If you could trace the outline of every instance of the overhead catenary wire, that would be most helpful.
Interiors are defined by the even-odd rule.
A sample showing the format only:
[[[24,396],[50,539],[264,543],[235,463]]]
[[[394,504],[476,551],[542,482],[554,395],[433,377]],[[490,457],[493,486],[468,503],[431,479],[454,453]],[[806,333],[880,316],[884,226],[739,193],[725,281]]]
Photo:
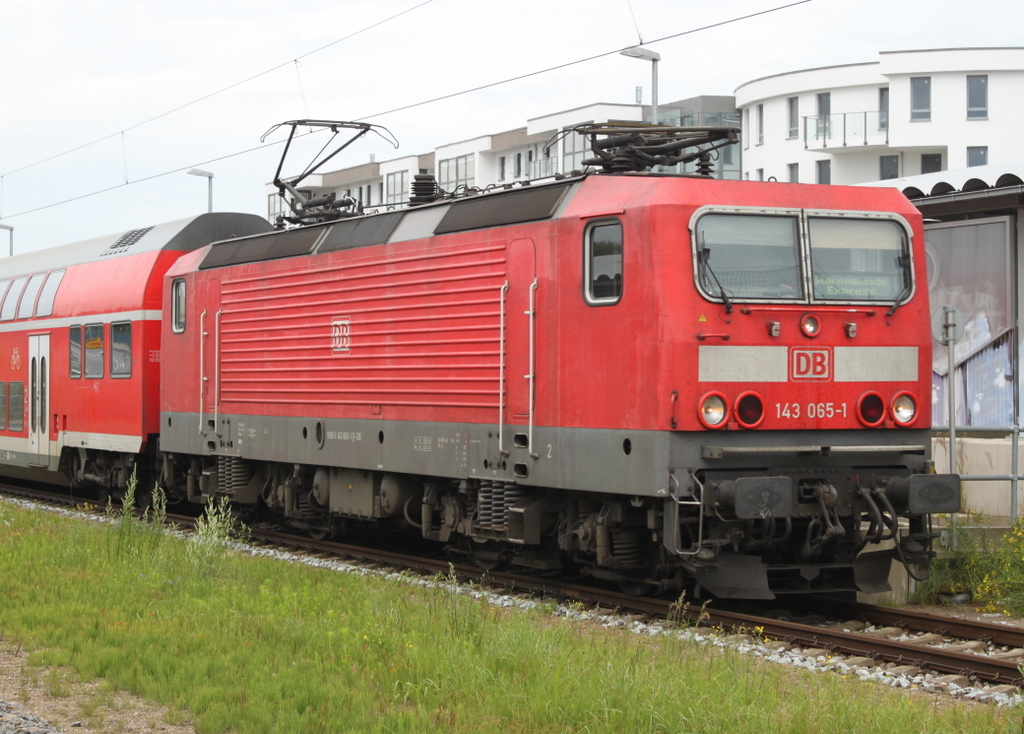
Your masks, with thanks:
[[[394,108],[355,118],[353,122],[360,122],[458,97],[577,65],[616,54],[637,46],[633,45],[615,49],[542,69]],[[233,158],[284,143],[284,141],[275,141],[232,153],[185,165],[166,171],[65,199],[5,216],[0,211],[0,218],[9,219],[45,210],[128,186],[175,174],[196,167]],[[645,45],[649,45],[713,29],[809,3],[813,0],[797,0],[786,4],[653,39]],[[152,119],[156,119],[212,96],[215,92]],[[301,58],[340,42],[343,38],[296,58]],[[291,60],[264,73],[279,69],[296,61]],[[434,0],[427,1],[404,12],[409,12]],[[7,176],[16,171],[0,175],[0,183]],[[349,38],[370,28],[370,27],[346,36]],[[314,131],[301,135],[303,137],[321,132]],[[221,91],[243,84],[246,80]],[[124,129],[130,130],[144,123]],[[63,153],[46,160],[52,160]],[[387,20],[375,24],[379,25]]]
[[[425,0],[418,4],[337,39],[320,47],[263,71],[163,112],[117,131],[61,152],[9,171],[1,175],[7,176],[30,169],[100,143],[168,116],[223,93],[294,64],[298,74],[298,62],[303,59],[357,36],[434,2],[434,0]],[[305,106],[305,95],[302,89],[303,102]],[[301,77],[299,81],[301,91]]]

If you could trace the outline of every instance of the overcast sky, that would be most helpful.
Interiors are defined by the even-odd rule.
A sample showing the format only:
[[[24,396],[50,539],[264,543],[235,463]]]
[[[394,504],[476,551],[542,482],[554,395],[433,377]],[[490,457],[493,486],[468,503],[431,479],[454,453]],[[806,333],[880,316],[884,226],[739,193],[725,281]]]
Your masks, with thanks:
[[[260,145],[260,136],[276,123],[299,118],[364,119],[388,127],[402,145],[397,151],[380,138],[363,139],[337,159],[337,167],[431,151],[437,145],[523,126],[528,118],[595,102],[634,103],[635,86],[644,86],[644,103],[650,102],[650,63],[614,55],[390,115],[388,110],[600,54],[784,5],[784,0],[586,0],[391,0],[302,3],[261,0],[4,0],[0,5],[0,223],[15,227],[15,251],[22,252],[150,225],[206,211],[206,180],[175,171],[197,166],[214,173],[214,209],[266,214],[265,183],[273,178],[281,146],[225,158]],[[664,102],[701,94],[730,94],[742,83],[765,75],[813,67],[877,60],[879,50],[1022,45],[1019,0],[811,0],[803,4],[649,45],[661,54],[659,98]],[[285,173],[292,173],[315,150],[307,140]],[[7,232],[0,232],[0,252],[6,252]]]

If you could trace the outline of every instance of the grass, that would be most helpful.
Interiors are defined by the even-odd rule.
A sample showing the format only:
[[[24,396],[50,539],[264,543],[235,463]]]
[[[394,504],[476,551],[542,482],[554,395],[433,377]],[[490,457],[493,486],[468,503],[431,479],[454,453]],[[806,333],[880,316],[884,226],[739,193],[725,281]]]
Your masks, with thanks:
[[[553,617],[541,611],[505,611],[439,583],[426,587],[372,576],[362,577],[233,553],[217,542],[226,528],[213,514],[206,539],[180,540],[128,517],[105,525],[0,504],[0,635],[31,650],[34,666],[70,666],[84,680],[103,678],[111,685],[169,706],[178,716],[189,710],[199,732],[685,732],[690,734],[728,732],[988,732],[1021,728],[1018,714],[946,700],[937,707],[929,696],[909,695],[831,675],[807,674],[753,660],[740,654],[669,638],[644,638]]]

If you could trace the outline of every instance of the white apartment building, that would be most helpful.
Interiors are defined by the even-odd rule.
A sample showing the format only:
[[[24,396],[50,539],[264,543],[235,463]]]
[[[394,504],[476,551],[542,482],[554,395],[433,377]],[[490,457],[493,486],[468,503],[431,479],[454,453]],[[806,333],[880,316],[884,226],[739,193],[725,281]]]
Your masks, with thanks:
[[[878,61],[789,72],[749,81],[736,88],[736,104],[743,118],[742,169],[744,179],[807,183],[853,184],[984,165],[1024,160],[1024,137],[1019,132],[1019,122],[1024,114],[1024,48],[966,48],[880,52]]]
[[[566,130],[576,124],[616,121],[641,121],[650,118],[650,106],[597,103],[527,120],[525,127],[438,146],[432,153],[404,157],[382,162],[374,161],[340,170],[310,176],[301,183],[300,189],[306,196],[318,196],[334,192],[337,198],[349,195],[366,209],[407,206],[414,175],[433,173],[441,190],[451,193],[466,189],[485,189],[566,174],[583,169],[582,160],[593,156],[585,137]],[[692,126],[738,126],[739,119],[732,96],[702,96],[658,106],[662,124]],[[739,179],[739,151],[730,146],[714,155],[712,174],[719,178]],[[267,184],[268,218],[273,223],[278,215],[286,214],[285,205],[273,184]],[[672,169],[682,172],[693,172],[694,163]]]

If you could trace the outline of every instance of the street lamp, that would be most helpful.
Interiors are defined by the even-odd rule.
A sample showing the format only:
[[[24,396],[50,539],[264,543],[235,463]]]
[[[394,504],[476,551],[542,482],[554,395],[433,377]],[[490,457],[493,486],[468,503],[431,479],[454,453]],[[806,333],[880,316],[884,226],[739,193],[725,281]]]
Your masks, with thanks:
[[[214,174],[210,172],[195,168],[194,168],[187,171],[188,174],[207,178],[208,182],[208,211],[212,213],[213,209],[213,180]]]
[[[13,256],[13,235],[14,227],[12,226],[0,223],[0,229],[8,230],[9,234],[9,256]]]
[[[652,61],[652,122],[657,125],[659,120],[658,111],[658,63],[661,58],[659,53],[642,47],[643,46],[637,46],[620,52],[620,55]]]

